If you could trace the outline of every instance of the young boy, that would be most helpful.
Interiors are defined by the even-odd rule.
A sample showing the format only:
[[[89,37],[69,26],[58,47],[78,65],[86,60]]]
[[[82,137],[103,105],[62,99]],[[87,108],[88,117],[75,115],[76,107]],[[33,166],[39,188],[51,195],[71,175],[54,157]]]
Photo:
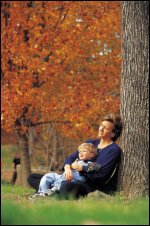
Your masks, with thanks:
[[[100,164],[94,162],[94,160],[97,154],[97,148],[91,143],[83,143],[78,147],[79,155],[78,153],[78,158],[71,164],[72,172],[73,177],[72,182],[80,182],[84,183],[87,180],[86,177],[80,175],[79,171],[84,171],[88,172],[97,171],[100,169]],[[41,179],[38,192],[32,195],[29,199],[33,199],[39,196],[49,196],[53,194],[53,192],[58,191],[59,191],[62,181],[66,180],[65,177],[65,173],[64,173],[60,175],[54,172],[52,172],[44,175]]]

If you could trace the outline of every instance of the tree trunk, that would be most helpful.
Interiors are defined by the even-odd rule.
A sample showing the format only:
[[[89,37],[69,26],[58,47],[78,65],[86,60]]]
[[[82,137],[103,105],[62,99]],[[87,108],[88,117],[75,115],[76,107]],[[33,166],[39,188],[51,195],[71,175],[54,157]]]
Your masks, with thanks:
[[[26,134],[21,134],[18,130],[18,136],[19,144],[21,151],[21,167],[20,171],[21,177],[21,185],[25,187],[29,187],[27,180],[27,179],[31,172],[30,160],[29,151],[28,139]]]
[[[123,1],[122,4],[122,70],[121,93],[121,115],[124,124],[124,128],[120,145],[123,151],[122,161],[120,169],[119,184],[119,190],[122,190],[128,197],[147,196],[149,187],[149,175],[148,171],[149,167],[149,129],[148,125],[149,119],[149,84],[148,86],[149,71],[149,1]]]

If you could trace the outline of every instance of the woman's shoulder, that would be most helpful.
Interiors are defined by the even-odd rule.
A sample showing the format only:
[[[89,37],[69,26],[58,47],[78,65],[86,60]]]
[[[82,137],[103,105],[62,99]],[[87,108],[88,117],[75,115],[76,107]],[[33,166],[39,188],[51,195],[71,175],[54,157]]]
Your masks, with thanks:
[[[119,145],[114,142],[112,145],[112,148],[118,152],[121,152],[121,149]]]

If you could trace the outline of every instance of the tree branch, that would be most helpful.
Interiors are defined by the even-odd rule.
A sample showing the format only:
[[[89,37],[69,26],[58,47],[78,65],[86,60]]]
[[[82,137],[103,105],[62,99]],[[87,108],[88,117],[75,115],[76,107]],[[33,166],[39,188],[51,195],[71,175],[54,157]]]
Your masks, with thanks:
[[[34,127],[40,125],[52,123],[58,123],[67,124],[71,124],[71,122],[69,121],[63,121],[59,120],[61,121],[57,120],[55,121],[46,121],[40,122],[33,124],[32,122],[31,127]]]

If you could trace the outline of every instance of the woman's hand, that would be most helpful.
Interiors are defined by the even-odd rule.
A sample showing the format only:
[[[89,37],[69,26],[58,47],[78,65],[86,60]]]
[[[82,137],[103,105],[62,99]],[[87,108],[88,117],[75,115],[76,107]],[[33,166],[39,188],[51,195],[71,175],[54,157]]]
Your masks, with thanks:
[[[67,181],[71,181],[73,179],[72,172],[71,168],[69,164],[67,164],[66,166],[65,164],[64,171],[65,169],[64,175],[65,173],[65,177]]]

